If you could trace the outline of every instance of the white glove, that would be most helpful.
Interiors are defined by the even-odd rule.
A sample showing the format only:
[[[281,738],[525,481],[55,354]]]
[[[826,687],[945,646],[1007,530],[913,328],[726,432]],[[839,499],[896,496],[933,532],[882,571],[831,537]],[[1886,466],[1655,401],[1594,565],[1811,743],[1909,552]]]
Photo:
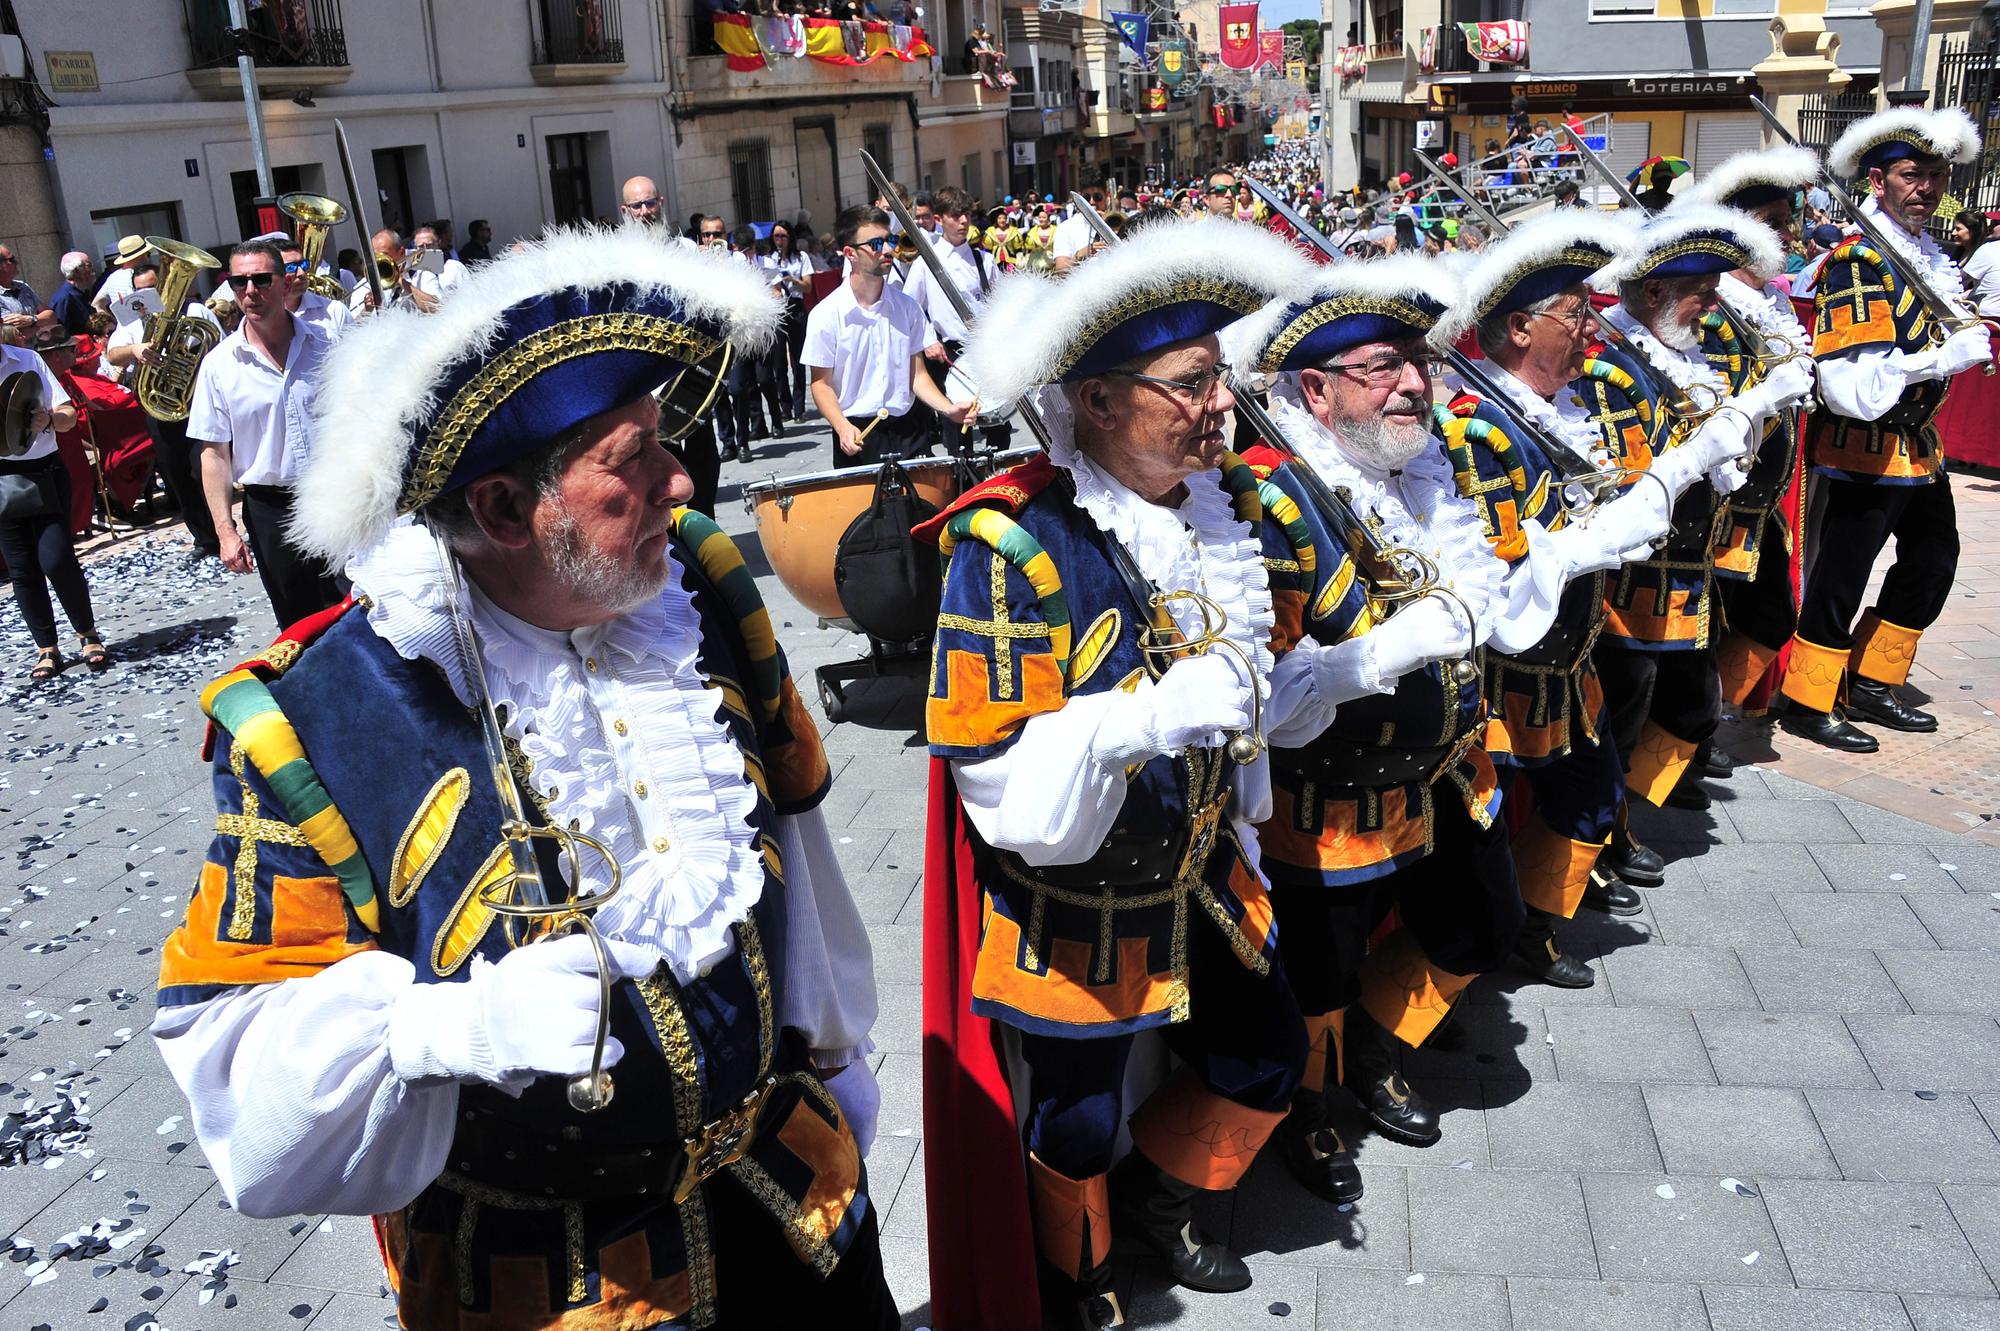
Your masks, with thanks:
[[[1799,402],[1810,393],[1814,380],[1811,358],[1802,356],[1777,366],[1766,379],[1753,388],[1735,397],[1734,404],[1753,418],[1766,419]]]
[[[1670,517],[1664,509],[1659,486],[1642,480],[1613,500],[1550,535],[1566,563],[1565,581],[1576,576],[1614,569],[1628,561],[1626,551],[1639,550],[1642,558],[1651,556],[1650,541],[1670,531]]]
[[[1712,473],[1726,464],[1747,456],[1755,438],[1761,433],[1739,411],[1718,411],[1697,429],[1692,437],[1672,452],[1684,452],[1698,461],[1699,472]]]
[[[822,1075],[821,1080],[838,1105],[854,1136],[861,1156],[866,1159],[876,1136],[881,1099],[879,1085],[872,1069],[865,1059],[858,1059],[841,1068]]]
[[[1175,661],[1149,690],[1138,691],[1105,716],[1092,743],[1093,756],[1107,763],[1123,763],[1143,755],[1177,754],[1190,747],[1213,747],[1222,743],[1223,732],[1249,729],[1252,719],[1251,687],[1231,654],[1220,649]]]
[[[1992,357],[1992,341],[1984,324],[1964,329],[1952,335],[1945,343],[1925,354],[1930,358],[1930,375],[1920,377],[1947,378],[1990,361]]]
[[[1315,692],[1322,702],[1335,705],[1371,694],[1392,692],[1401,676],[1437,660],[1462,658],[1472,650],[1471,630],[1457,604],[1442,597],[1426,597],[1407,605],[1387,621],[1359,637],[1332,645],[1298,649],[1312,651],[1311,663]]]
[[[575,934],[517,948],[493,965],[476,957],[464,982],[415,983],[398,997],[388,1023],[391,1063],[398,1076],[407,1081],[441,1079],[496,1084],[516,1094],[538,1075],[576,1077],[590,1070],[601,996],[595,955],[588,937]],[[662,960],[657,949],[606,939],[607,952],[618,979],[650,975]],[[623,1046],[615,1037],[607,1039],[604,1062],[608,1068],[622,1058]]]

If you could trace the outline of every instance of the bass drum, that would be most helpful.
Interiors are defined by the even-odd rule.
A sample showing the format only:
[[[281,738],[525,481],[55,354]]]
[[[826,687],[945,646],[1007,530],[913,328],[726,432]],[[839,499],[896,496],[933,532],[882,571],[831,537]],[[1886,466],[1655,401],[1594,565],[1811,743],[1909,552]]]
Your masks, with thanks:
[[[861,467],[803,474],[751,483],[745,490],[745,506],[756,515],[760,547],[777,578],[806,609],[823,620],[843,620],[847,615],[835,579],[835,562],[841,537],[873,503],[881,467]],[[899,461],[918,495],[936,508],[943,508],[960,493],[965,481],[957,459],[920,457]]]

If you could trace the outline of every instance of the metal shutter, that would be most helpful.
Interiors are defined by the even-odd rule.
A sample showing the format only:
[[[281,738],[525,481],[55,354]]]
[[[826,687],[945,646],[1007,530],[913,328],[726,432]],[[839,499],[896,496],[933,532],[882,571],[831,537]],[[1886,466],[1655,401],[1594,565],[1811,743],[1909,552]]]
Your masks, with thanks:
[[[1688,157],[1697,180],[1703,178],[1730,157],[1743,152],[1758,151],[1762,146],[1762,127],[1760,118],[1754,114],[1722,113],[1704,113],[1688,115]]]
[[[1611,169],[1622,178],[1650,155],[1650,121],[1620,121],[1614,116],[1612,127],[1612,142],[1608,150],[1601,154]],[[1593,176],[1587,176],[1584,184],[1601,186],[1602,182]]]

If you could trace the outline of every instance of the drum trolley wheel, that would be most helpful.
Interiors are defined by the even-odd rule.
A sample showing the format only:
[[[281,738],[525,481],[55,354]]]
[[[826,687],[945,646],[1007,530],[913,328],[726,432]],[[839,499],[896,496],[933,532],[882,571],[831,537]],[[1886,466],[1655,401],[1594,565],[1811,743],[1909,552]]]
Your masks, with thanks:
[[[840,723],[847,719],[846,687],[857,680],[889,678],[922,678],[928,671],[930,640],[926,638],[904,643],[884,641],[870,635],[868,656],[815,669],[815,683],[823,712],[830,723]]]

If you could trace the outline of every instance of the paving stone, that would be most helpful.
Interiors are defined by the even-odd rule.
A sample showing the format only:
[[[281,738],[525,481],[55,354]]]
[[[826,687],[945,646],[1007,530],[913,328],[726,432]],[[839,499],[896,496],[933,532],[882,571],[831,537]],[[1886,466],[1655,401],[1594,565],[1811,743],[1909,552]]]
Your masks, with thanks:
[[[1306,1267],[1267,1265],[1258,1270],[1251,1288],[1232,1294],[1198,1293],[1166,1285],[1163,1275],[1150,1267],[1134,1290],[1128,1321],[1136,1326],[1169,1325],[1194,1331],[1234,1331],[1253,1324],[1277,1328],[1315,1326],[1319,1315],[1317,1273]]]
[[[1933,946],[1932,936],[1915,911],[1915,905],[1929,898],[1906,899],[1898,894],[1837,893],[1827,896],[1791,895],[1778,901],[1799,943],[1806,948],[1918,948]]]
[[[1819,1089],[1805,1095],[1845,1177],[1935,1183],[2000,1183],[2000,1141],[1969,1097],[1942,1093],[1927,1101],[1904,1089],[1879,1091]]]
[[[1460,1331],[1510,1331],[1512,1324],[1506,1280],[1496,1277],[1455,1274],[1412,1273],[1326,1270],[1318,1274],[1319,1331],[1437,1331],[1438,1327]]]
[[[868,926],[867,934],[879,983],[907,983],[922,975],[922,940],[918,926],[880,923]]]
[[[914,1053],[919,1052],[921,1037],[921,993],[919,984],[877,984],[878,1016],[872,1035],[878,1050],[885,1052]]]
[[[1873,844],[1927,844],[1939,840],[1939,827],[1855,800],[1842,800],[1841,808],[1848,821],[1866,842]]]
[[[914,1238],[926,1236],[926,1192],[920,1139],[913,1137],[878,1137],[867,1160],[869,1188],[878,1208],[878,1223],[882,1233]]]
[[[2000,1026],[1990,1017],[1967,1015],[1898,1016],[1881,1014],[1857,1014],[1846,1018],[1847,1024],[1883,1086],[1913,1089],[1981,1091],[2000,1087]]]
[[[918,892],[920,875],[899,873],[850,872],[844,875],[862,920],[869,925],[894,922]]]
[[[279,1267],[274,1277],[280,1283],[334,1292],[345,1291],[370,1296],[377,1295],[383,1284],[384,1270],[370,1221],[366,1217],[329,1216],[308,1227],[298,1248]]]
[[[168,1078],[145,1077],[94,1116],[94,1127],[103,1140],[102,1149],[111,1156],[188,1166],[201,1161],[187,1102],[176,1084]],[[151,1043],[150,1038],[142,1033],[133,1038]],[[167,1133],[157,1131],[173,1122]]]
[[[1920,1014],[1954,1013],[1990,1014],[2000,1007],[2000,954],[1983,951],[1959,950],[1890,951],[1877,954],[1913,1011]]]
[[[57,1279],[34,1287],[18,1276],[19,1267],[10,1269],[4,1304],[0,1302],[0,1320],[11,1330],[30,1331],[43,1325],[54,1331],[68,1331],[97,1324],[119,1329],[139,1312],[157,1312],[192,1278],[172,1269],[158,1276],[123,1267],[102,1278],[92,1277],[92,1263],[61,1263],[52,1268],[58,1272]],[[109,1301],[103,1313],[93,1317],[88,1311],[99,1297]]]
[[[1455,1006],[1452,1024],[1464,1034],[1459,1048],[1447,1052],[1425,1047],[1411,1052],[1404,1057],[1407,1075],[1421,1083],[1440,1078],[1473,1078],[1508,1081],[1555,1077],[1555,1059],[1548,1039],[1547,1012],[1536,1002],[1542,987],[1511,994],[1486,991],[1478,1002],[1469,999]]]
[[[2000,1271],[2000,1187],[1981,1185],[1950,1184],[1940,1187],[1939,1191],[1968,1241],[1985,1266],[1989,1277]]]
[[[1667,1283],[1791,1285],[1790,1272],[1760,1199],[1724,1190],[1716,1177],[1682,1174],[1669,1170],[1664,1180],[1657,1174],[1583,1174],[1582,1179],[1596,1253],[1604,1279]],[[1671,1198],[1659,1194],[1662,1187],[1672,1190]]]
[[[1645,1099],[1668,1173],[1765,1176],[1839,1177],[1841,1172],[1826,1144],[1804,1095],[1797,1090],[1759,1087],[1654,1085],[1645,1087]]]
[[[1709,847],[1693,864],[1706,888],[1716,891],[1795,892],[1802,891],[1821,892],[1831,890],[1831,885],[1807,846],[1787,843],[1759,842]]]
[[[1731,807],[1729,816],[1743,842],[1782,842],[1820,847],[1832,844],[1860,842],[1860,836],[1846,820],[1838,803],[1826,802],[1773,800],[1768,802],[1746,801]]]
[[[1496,1082],[1485,1083],[1489,1098],[1485,1119],[1494,1168],[1505,1169],[1657,1171],[1663,1166],[1640,1087],[1629,1084],[1545,1081],[1518,1087]]]
[[[1783,944],[1796,937],[1776,897],[1768,893],[1742,892],[1708,892],[1657,896],[1648,900],[1665,943],[1675,946]]]
[[[310,1230],[294,1235],[289,1231],[296,1221],[249,1218],[226,1206],[218,1184],[198,1198],[177,1220],[159,1232],[159,1241],[168,1245],[170,1253],[193,1255],[204,1249],[233,1249],[241,1255],[239,1264],[230,1268],[232,1274],[248,1280],[265,1281],[305,1242]],[[310,1218],[315,1225],[321,1217]]]
[[[1626,949],[1604,958],[1598,970],[1620,1008],[1651,1007],[1687,1008],[1691,997],[1698,997],[1703,1007],[1759,1007],[1757,996],[1733,949],[1726,947],[1656,946]]]
[[[1764,1202],[1781,1238],[1797,1284],[1807,1288],[1864,1289],[1904,1293],[1992,1294],[1993,1286],[1938,1190],[1925,1185],[1868,1181],[1770,1180],[1761,1185]]]
[[[238,1275],[239,1268],[231,1266],[227,1274],[232,1278],[204,1304],[200,1298],[205,1280],[189,1279],[160,1309],[162,1325],[177,1331],[239,1331],[252,1326],[268,1331],[315,1326],[337,1328],[342,1324],[340,1315],[321,1321],[320,1314],[336,1296],[328,1291],[266,1283]],[[354,1322],[378,1331],[382,1328],[382,1316],[393,1306],[387,1300],[376,1300],[379,1307],[369,1309],[373,1323]]]
[[[1996,884],[2000,884],[2000,847],[1983,845],[1960,839],[1944,845],[1933,838],[1929,841],[1942,866],[1970,893],[1981,893],[1993,890]]]
[[[1409,1177],[1461,1172],[1361,1166],[1365,1195],[1345,1213],[1304,1191],[1277,1159],[1266,1154],[1237,1189],[1232,1241],[1239,1253],[1263,1255],[1263,1262],[1341,1269],[1370,1269],[1403,1272],[1411,1269]]]
[[[1934,1295],[1906,1295],[1902,1300],[1916,1331],[2000,1331],[2000,1299],[1987,1299]]]
[[[1991,879],[1974,886],[1971,894],[1965,896],[1923,895],[1910,898],[1909,904],[1937,947],[1949,949],[2000,949],[2000,900],[1990,894],[2000,890],[2000,879]],[[1874,947],[1925,946],[1922,942],[1907,944],[1877,941]]]
[[[1712,1082],[1716,1078],[1689,1013],[1659,1009],[1565,1009],[1548,1013],[1560,1076],[1567,1081],[1651,1081]]]
[[[1622,1280],[1598,1282],[1518,1277],[1508,1281],[1516,1331],[1707,1331],[1700,1292],[1692,1287],[1641,1283]]]
[[[881,1100],[877,1123],[878,1135],[889,1136],[902,1131],[914,1136],[921,1134],[921,1058],[916,1054],[894,1053],[878,1056],[875,1069]]]
[[[1910,844],[1814,847],[1812,854],[1837,892],[1943,892],[1957,894],[1963,892],[1956,878],[1939,867],[1938,857],[1926,846]]]
[[[322,1331],[395,1331],[395,1302],[390,1298],[366,1296],[347,1292],[329,1293],[318,1314],[309,1325]]]
[[[1889,1294],[1716,1286],[1703,1289],[1703,1295],[1712,1331],[1912,1331],[1900,1300]]]
[[[1831,1086],[1873,1087],[1879,1083],[1839,1015],[1819,1013],[1753,1013],[1718,1010],[1695,1014],[1719,1080],[1725,1084],[1780,1087]]]
[[[1631,803],[1632,831],[1649,847],[1669,843],[1686,844],[1696,853],[1702,848],[1719,844],[1739,843],[1743,840],[1722,806],[1718,804],[1705,811],[1658,809],[1634,799]]]
[[[72,1185],[17,1230],[44,1246],[62,1235],[91,1225],[100,1219],[115,1219],[127,1215],[128,1191],[136,1191],[148,1210],[134,1217],[136,1225],[148,1231],[144,1242],[153,1242],[209,1188],[211,1180],[197,1172],[163,1164],[99,1159],[91,1161],[77,1160],[60,1171],[70,1177]],[[102,1178],[87,1177],[101,1165],[104,1169]]]
[[[1549,1276],[1588,1279],[1598,1276],[1581,1188],[1574,1176],[1508,1170],[1465,1171],[1447,1169],[1409,1171],[1410,1261],[1413,1270]]]
[[[907,1314],[929,1309],[929,1274],[927,1244],[920,1239],[885,1236],[880,1240],[886,1282],[899,1309],[905,1312],[903,1326],[907,1329],[929,1324],[929,1317],[913,1317]]]
[[[1844,950],[1818,946],[1798,947],[1743,947],[1736,951],[1761,1005],[1766,1011],[1845,1012],[1908,1012],[1908,1004],[1872,950]]]

